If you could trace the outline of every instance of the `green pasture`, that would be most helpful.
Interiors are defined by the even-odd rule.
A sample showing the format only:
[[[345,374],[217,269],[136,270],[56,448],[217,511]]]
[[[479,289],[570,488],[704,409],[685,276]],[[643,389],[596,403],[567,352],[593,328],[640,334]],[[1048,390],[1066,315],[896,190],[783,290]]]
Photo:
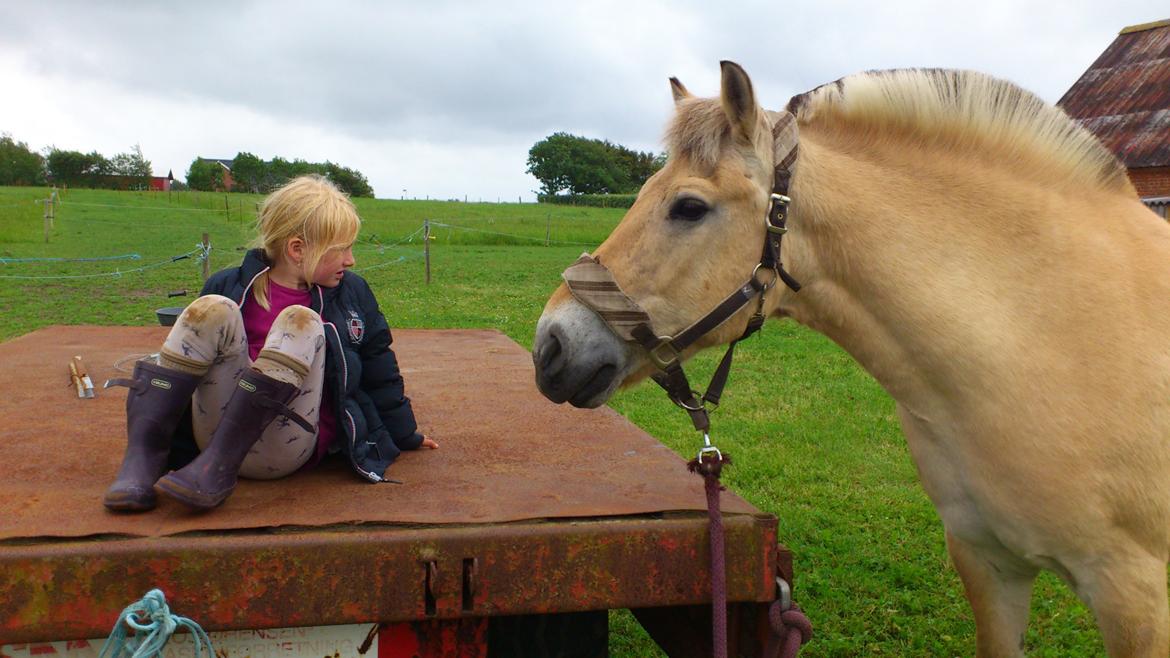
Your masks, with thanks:
[[[844,352],[819,335],[793,323],[771,321],[759,337],[741,345],[722,408],[713,416],[713,439],[736,460],[724,477],[729,488],[779,519],[779,539],[795,553],[796,599],[812,619],[816,635],[803,656],[973,656],[974,626],[959,580],[947,560],[941,523],[919,485],[889,398]],[[41,200],[48,195],[45,189],[0,188],[0,341],[52,324],[153,325],[155,308],[189,302],[201,287],[200,265],[193,257],[170,263],[170,258],[193,251],[203,232],[210,234],[212,271],[238,262],[259,196],[233,195],[220,194],[122,192],[71,190],[63,195],[47,245],[44,240]],[[392,327],[492,327],[529,348],[544,301],[558,284],[560,272],[582,251],[600,243],[621,218],[622,210],[544,205],[378,200],[358,200],[364,223],[356,267],[371,284]],[[1031,656],[1102,656],[1104,652],[1088,612],[1055,577],[1043,576],[1037,584],[1027,645]],[[610,405],[679,453],[691,457],[700,441],[685,417],[650,383],[618,394]],[[627,611],[611,613],[612,656],[661,656]],[[432,284],[425,285],[418,230],[426,218],[437,223],[432,244]],[[135,253],[141,259],[82,262],[12,262],[20,257],[91,258]],[[694,361],[692,379],[706,381],[718,355],[703,354]],[[187,298],[167,299],[168,292],[188,290]]]

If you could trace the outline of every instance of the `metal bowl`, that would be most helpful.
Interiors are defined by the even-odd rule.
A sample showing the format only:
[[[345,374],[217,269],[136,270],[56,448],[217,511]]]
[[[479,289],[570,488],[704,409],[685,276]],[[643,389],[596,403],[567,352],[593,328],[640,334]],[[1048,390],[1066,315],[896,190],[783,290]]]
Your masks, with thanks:
[[[181,313],[185,307],[164,307],[156,310],[156,314],[159,324],[163,326],[173,326]]]

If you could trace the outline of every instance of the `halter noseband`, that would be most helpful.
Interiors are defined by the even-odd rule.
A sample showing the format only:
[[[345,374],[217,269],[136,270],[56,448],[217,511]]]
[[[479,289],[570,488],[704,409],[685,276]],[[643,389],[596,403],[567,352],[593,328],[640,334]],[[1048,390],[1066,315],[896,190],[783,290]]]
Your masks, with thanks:
[[[787,231],[788,189],[791,177],[791,168],[797,157],[796,123],[793,116],[785,112],[778,114],[772,130],[777,162],[774,170],[773,187],[765,220],[766,232],[761,258],[748,280],[711,311],[676,335],[660,335],[653,330],[649,314],[619,287],[611,272],[597,258],[585,253],[562,274],[570,291],[577,300],[598,314],[619,337],[628,342],[636,342],[644,348],[659,371],[652,376],[674,403],[687,411],[696,429],[705,434],[709,427],[707,404],[717,406],[728,377],[734,350],[737,343],[758,331],[765,321],[763,307],[766,292],[780,279],[795,293],[801,286],[781,265],[781,238]],[[684,350],[728,319],[758,295],[757,307],[742,335],[731,342],[706,391],[700,396],[691,387],[682,367],[681,356]],[[774,274],[765,280],[759,275],[770,270]]]

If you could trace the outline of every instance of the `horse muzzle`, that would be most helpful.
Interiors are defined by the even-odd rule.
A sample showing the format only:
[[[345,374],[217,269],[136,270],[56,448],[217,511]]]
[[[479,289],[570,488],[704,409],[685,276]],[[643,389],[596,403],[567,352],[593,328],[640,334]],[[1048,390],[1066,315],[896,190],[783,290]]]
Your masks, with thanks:
[[[631,360],[628,345],[618,338],[595,313],[572,298],[554,307],[546,310],[538,323],[533,350],[536,382],[542,394],[555,403],[568,402],[575,407],[592,408],[600,406],[607,401],[625,378],[627,368]]]

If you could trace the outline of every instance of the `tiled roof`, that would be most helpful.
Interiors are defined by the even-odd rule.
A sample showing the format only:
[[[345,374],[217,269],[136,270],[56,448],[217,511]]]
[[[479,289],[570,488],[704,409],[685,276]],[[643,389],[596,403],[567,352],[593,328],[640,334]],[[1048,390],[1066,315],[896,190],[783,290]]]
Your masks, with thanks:
[[[1058,102],[1067,113],[1096,135],[1130,168],[1170,166],[1170,20],[1124,28],[1112,43]]]

